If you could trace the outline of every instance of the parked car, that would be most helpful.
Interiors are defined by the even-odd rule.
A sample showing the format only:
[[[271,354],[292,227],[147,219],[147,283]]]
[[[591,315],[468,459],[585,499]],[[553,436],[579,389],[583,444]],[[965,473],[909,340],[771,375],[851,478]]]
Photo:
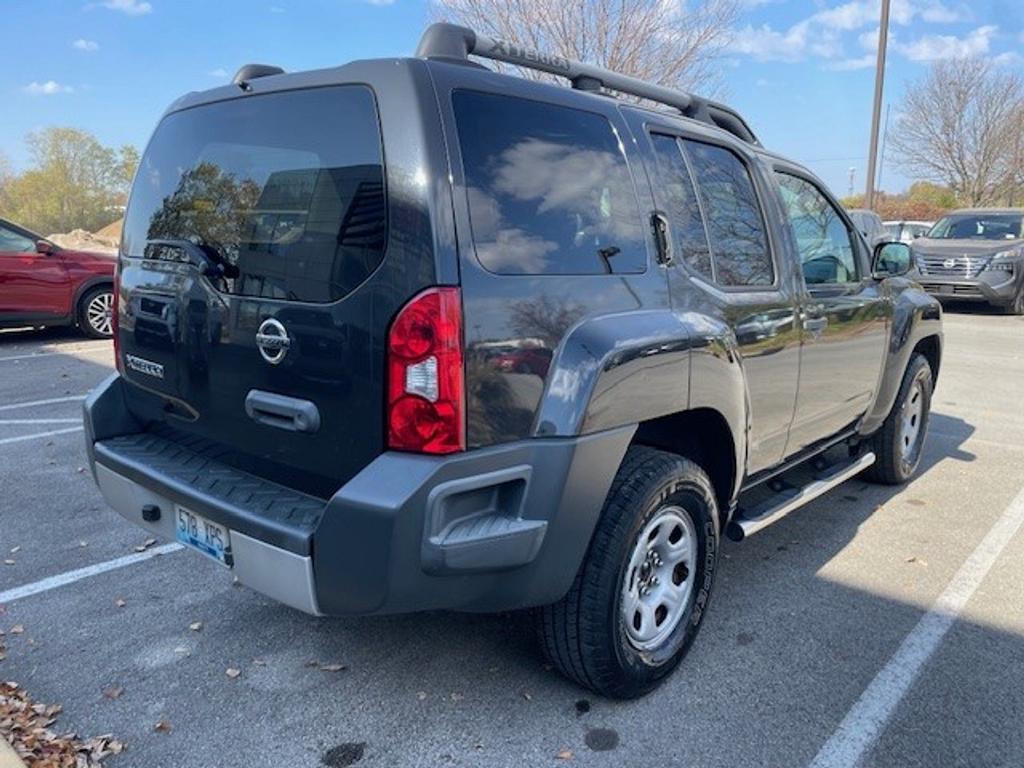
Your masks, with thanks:
[[[126,218],[120,258],[117,371],[84,404],[90,467],[108,503],[129,520],[205,554],[266,595],[311,614],[352,615],[442,609],[498,611],[535,607],[542,647],[553,665],[583,686],[613,697],[635,697],[659,684],[687,652],[707,613],[724,534],[740,540],[861,471],[880,483],[904,483],[919,466],[942,349],[941,307],[904,276],[911,264],[905,243],[870,247],[823,183],[807,170],[762,148],[741,115],[721,104],[443,24],[427,29],[415,58],[368,61],[302,74],[245,66],[230,85],[182,97],[161,120],[147,149]],[[469,62],[470,54],[565,76],[574,89],[497,73]],[[492,361],[527,342],[538,345],[533,379]],[[664,103],[672,112],[607,97],[601,88]],[[138,333],[143,312],[160,315],[163,334]]]
[[[863,209],[851,209],[849,214],[857,228],[872,247],[882,242],[892,240],[884,227],[880,217],[874,211]]]
[[[983,302],[1003,308],[1007,313],[1018,315],[1024,314],[1024,209],[967,209],[955,211],[940,219],[927,235],[915,240],[912,247],[917,278],[928,293],[940,298]]]
[[[62,248],[29,230],[0,218],[0,327],[77,325],[83,333],[93,338],[110,338],[112,334],[113,280],[116,258],[112,255]]]
[[[919,237],[925,236],[930,229],[934,226],[935,222],[921,221],[887,221],[882,223],[887,237],[890,240],[898,241],[910,244]]]

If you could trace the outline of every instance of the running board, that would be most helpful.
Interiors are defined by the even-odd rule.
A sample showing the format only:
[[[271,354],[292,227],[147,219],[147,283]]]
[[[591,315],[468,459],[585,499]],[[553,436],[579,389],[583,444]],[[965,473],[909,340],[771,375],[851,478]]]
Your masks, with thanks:
[[[747,511],[739,510],[727,527],[726,534],[732,541],[741,541],[748,536],[770,525],[794,510],[812,501],[861,472],[874,463],[876,459],[875,453],[867,452],[852,462],[838,467],[801,488],[784,491],[777,497],[760,506]]]

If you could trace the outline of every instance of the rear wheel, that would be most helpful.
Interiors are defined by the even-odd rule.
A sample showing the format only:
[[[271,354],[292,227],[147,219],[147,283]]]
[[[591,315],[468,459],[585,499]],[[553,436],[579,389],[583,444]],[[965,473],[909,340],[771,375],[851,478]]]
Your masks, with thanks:
[[[933,374],[926,358],[920,354],[914,354],[908,366],[895,403],[884,424],[872,438],[871,443],[877,460],[866,472],[867,479],[886,484],[902,484],[911,478],[918,468],[927,432],[933,386]]]
[[[114,295],[112,286],[101,286],[88,290],[80,300],[78,310],[78,326],[88,337],[100,339],[111,338],[113,334],[113,311]]]
[[[653,689],[676,667],[697,635],[707,608],[718,554],[717,505],[710,481],[702,469],[688,459],[638,445],[630,448],[614,481],[589,548],[571,589],[561,601],[538,610],[538,627],[541,644],[548,658],[564,675],[600,694],[616,698],[633,698]]]

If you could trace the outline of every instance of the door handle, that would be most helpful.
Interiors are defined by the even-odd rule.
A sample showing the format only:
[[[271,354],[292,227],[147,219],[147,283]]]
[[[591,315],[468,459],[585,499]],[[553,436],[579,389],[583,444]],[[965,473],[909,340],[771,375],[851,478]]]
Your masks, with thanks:
[[[316,405],[312,402],[254,389],[249,392],[245,400],[245,409],[250,418],[261,424],[291,431],[314,433],[320,428],[320,415]]]

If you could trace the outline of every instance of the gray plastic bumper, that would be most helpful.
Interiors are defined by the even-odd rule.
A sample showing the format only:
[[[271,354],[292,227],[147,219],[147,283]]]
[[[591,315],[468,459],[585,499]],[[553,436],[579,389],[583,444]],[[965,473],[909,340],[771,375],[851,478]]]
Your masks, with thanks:
[[[574,438],[533,439],[441,457],[385,452],[324,502],[228,467],[189,448],[143,431],[123,406],[123,381],[114,375],[85,400],[87,448],[94,477],[109,504],[130,521],[173,540],[176,503],[228,527],[234,571],[241,582],[288,605],[313,614],[388,613],[432,609],[505,610],[555,602],[568,590],[584,555],[608,490],[636,427],[630,426]],[[143,520],[142,507],[154,504],[164,512],[155,522]]]

